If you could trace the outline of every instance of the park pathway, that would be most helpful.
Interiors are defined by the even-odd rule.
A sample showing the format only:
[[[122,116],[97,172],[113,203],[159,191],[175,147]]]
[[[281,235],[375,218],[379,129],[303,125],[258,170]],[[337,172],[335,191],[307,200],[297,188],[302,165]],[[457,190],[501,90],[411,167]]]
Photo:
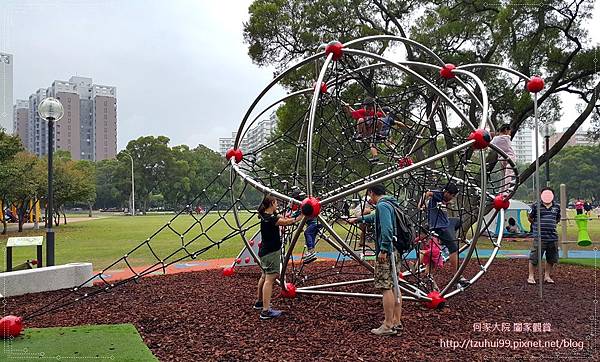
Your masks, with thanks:
[[[67,217],[67,224],[81,222],[97,220],[106,218],[106,216],[89,217],[85,216],[86,217]],[[9,223],[7,226],[7,233],[16,232],[18,229],[18,224],[14,223]],[[29,230],[34,229],[34,223],[27,223],[23,225],[23,230]],[[39,230],[44,230],[44,223],[40,221],[39,226]],[[1,224],[0,229],[1,231]]]

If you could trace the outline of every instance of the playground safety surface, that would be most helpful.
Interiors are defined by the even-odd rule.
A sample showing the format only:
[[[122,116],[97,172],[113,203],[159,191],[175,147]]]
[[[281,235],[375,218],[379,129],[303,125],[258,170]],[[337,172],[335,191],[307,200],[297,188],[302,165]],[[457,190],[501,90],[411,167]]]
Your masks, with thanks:
[[[101,324],[133,323],[154,355],[163,361],[215,360],[219,361],[260,360],[301,361],[318,359],[379,361],[386,360],[473,360],[517,358],[572,359],[598,360],[600,354],[593,332],[598,333],[598,322],[594,325],[598,305],[594,303],[597,284],[596,269],[570,265],[558,265],[554,277],[555,285],[544,284],[544,302],[539,299],[537,286],[526,285],[527,260],[496,260],[482,278],[465,292],[450,299],[443,310],[429,310],[414,302],[405,302],[403,312],[404,331],[401,336],[379,337],[369,334],[370,329],[378,326],[382,319],[381,300],[320,296],[302,296],[295,299],[276,298],[273,306],[284,311],[282,318],[261,322],[252,307],[256,295],[257,268],[244,268],[232,277],[224,277],[220,270],[209,270],[147,278],[52,313],[48,313],[27,322],[25,327],[47,327]],[[25,315],[55,297],[67,293],[60,291],[8,298],[5,314]],[[372,285],[346,287],[346,290],[374,293]],[[312,270],[331,268],[331,262],[310,264]]]

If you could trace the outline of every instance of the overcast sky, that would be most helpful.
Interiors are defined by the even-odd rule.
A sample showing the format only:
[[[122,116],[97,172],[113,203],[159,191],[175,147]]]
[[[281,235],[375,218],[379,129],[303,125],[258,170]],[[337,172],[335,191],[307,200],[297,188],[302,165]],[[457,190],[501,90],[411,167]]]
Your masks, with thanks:
[[[0,0],[0,50],[14,55],[14,99],[25,99],[38,88],[50,86],[54,80],[67,80],[73,75],[92,77],[95,83],[117,87],[118,105],[118,149],[122,149],[129,140],[145,135],[167,135],[172,145],[187,144],[193,147],[200,143],[216,149],[219,137],[225,137],[235,130],[247,108],[257,95],[273,76],[273,69],[260,68],[252,64],[247,54],[247,45],[243,43],[242,24],[248,18],[247,9],[252,0],[230,0],[224,1],[194,0]],[[284,92],[279,88],[269,99],[274,99]],[[594,24],[600,21],[597,3]],[[599,32],[597,27],[593,39],[599,41]]]

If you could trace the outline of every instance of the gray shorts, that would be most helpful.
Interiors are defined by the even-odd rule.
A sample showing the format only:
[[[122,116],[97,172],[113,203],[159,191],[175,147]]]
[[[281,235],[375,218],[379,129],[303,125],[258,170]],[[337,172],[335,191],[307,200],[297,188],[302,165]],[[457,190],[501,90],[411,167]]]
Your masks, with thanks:
[[[275,251],[260,257],[260,264],[262,269],[265,274],[276,274],[280,273],[281,251]]]
[[[541,250],[542,254],[542,259],[545,254],[546,262],[550,264],[554,264],[558,263],[559,259],[558,250],[558,242],[546,242],[542,241],[542,248]],[[538,261],[538,243],[534,241],[533,245],[531,249],[529,259],[533,265],[537,265]]]

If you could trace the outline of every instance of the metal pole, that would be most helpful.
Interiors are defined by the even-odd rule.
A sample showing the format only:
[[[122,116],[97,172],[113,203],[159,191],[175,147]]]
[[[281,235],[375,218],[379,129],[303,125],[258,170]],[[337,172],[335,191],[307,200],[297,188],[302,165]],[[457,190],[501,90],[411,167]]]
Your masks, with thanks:
[[[127,155],[130,158],[131,162],[131,211],[131,215],[135,217],[135,202],[134,181],[134,162],[132,157],[128,152],[124,151],[122,152]]]
[[[567,231],[567,212],[566,208],[567,202],[566,184],[560,184],[560,198],[561,220],[561,231],[562,253],[562,258],[568,258],[568,254]]]
[[[46,233],[46,266],[55,266],[55,245],[54,232],[52,227],[53,221],[53,149],[54,127],[54,118],[48,118],[48,191],[47,210],[47,220],[46,224],[47,228]]]
[[[133,159],[131,155],[129,155],[129,156],[131,160],[131,169],[132,187],[131,193],[132,195],[132,216],[135,216],[135,201],[134,174],[134,166]]]
[[[549,158],[549,140],[550,138],[548,132],[548,125],[546,125],[545,134],[545,153]],[[546,162],[546,186],[550,187],[550,159],[548,158]]]
[[[320,92],[320,87],[322,83],[329,64],[332,60],[334,54],[330,53],[327,57],[322,67],[316,83],[311,104],[311,107],[309,111],[309,119],[307,128],[306,157],[306,170],[307,188],[308,196],[313,196],[313,179],[312,175],[313,173],[312,157],[313,149],[312,151],[313,133],[315,118]]]
[[[537,93],[534,93],[534,104],[535,126],[535,169],[534,178],[536,198],[536,224],[537,228],[536,228],[538,247],[538,268],[539,290],[539,295],[540,299],[543,299],[543,286],[542,263],[541,229],[540,216],[541,211],[540,190],[539,163],[539,132],[537,98]]]
[[[392,244],[392,250],[389,256],[391,258],[391,262],[392,276],[396,300],[397,303],[401,303],[402,299],[398,279],[398,273],[396,265],[395,256],[393,245],[393,242]]]

